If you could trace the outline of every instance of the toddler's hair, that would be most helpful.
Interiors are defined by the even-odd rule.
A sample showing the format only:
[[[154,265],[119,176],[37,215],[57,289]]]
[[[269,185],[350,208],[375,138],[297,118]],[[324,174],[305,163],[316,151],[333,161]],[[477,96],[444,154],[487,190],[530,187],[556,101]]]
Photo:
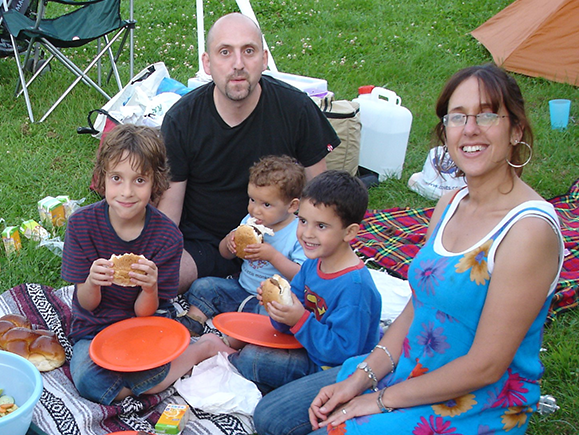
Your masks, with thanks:
[[[354,223],[360,224],[364,217],[368,204],[368,192],[362,181],[345,171],[337,170],[328,170],[318,175],[307,184],[301,197],[301,201],[310,200],[314,206],[321,204],[327,207],[332,207],[342,223],[344,228]]]
[[[152,177],[152,182],[151,202],[155,202],[169,187],[169,167],[166,154],[166,149],[163,141],[157,130],[150,127],[127,124],[117,126],[108,133],[104,139],[101,149],[99,150],[95,167],[96,182],[96,190],[103,196],[105,192],[105,182],[106,172],[121,161],[126,151],[132,168],[139,173]]]
[[[250,168],[249,183],[259,187],[276,186],[282,199],[289,201],[300,197],[306,183],[305,169],[298,161],[286,155],[280,156],[275,156],[271,155],[263,157]]]

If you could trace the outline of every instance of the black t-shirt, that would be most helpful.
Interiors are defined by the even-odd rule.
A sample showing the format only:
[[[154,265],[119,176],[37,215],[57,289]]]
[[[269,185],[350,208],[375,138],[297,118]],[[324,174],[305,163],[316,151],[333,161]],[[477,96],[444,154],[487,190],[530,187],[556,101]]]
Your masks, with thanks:
[[[182,97],[165,115],[161,130],[166,144],[171,171],[172,181],[188,181],[180,226],[185,238],[200,238],[199,229],[214,236],[212,242],[217,242],[238,225],[240,220],[247,214],[249,168],[264,155],[288,155],[294,157],[306,167],[315,164],[325,157],[328,152],[328,147],[335,148],[341,141],[321,111],[307,95],[299,90],[270,77],[262,76],[261,80],[262,92],[258,104],[250,116],[239,125],[231,127],[225,123],[216,110],[213,98],[214,84],[210,83],[195,90]]]

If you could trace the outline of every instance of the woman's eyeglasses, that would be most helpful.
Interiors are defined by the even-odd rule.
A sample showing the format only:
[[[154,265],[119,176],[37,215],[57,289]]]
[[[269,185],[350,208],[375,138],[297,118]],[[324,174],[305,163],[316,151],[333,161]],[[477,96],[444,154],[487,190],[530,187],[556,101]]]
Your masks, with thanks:
[[[469,115],[461,113],[453,113],[445,115],[442,118],[443,125],[446,127],[461,127],[465,126],[469,117],[475,117],[476,122],[478,126],[484,127],[488,127],[492,126],[497,125],[500,119],[508,117],[507,115],[499,115],[495,113],[485,112],[475,115]]]

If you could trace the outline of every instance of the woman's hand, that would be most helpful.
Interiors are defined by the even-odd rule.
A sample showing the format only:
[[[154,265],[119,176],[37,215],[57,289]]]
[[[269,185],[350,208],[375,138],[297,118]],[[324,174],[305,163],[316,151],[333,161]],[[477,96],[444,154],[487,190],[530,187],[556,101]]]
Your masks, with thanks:
[[[364,400],[364,397],[357,397],[360,393],[361,388],[355,372],[354,374],[343,381],[322,388],[311,404],[309,410],[309,418],[314,431],[331,423],[336,425],[352,417],[374,413],[378,411],[375,394],[369,394],[364,396],[374,397],[374,402],[375,410],[362,412],[360,410],[370,408],[369,404]],[[354,399],[362,399],[360,403],[352,404]],[[342,409],[346,410],[345,414]]]
[[[342,405],[336,407],[336,409],[328,415],[326,419],[318,423],[318,427],[333,426],[337,426],[349,419],[356,417],[379,413],[380,411],[377,402],[378,393],[372,393],[370,394],[365,394],[355,397],[350,401]],[[327,407],[325,405],[320,411],[325,408]]]

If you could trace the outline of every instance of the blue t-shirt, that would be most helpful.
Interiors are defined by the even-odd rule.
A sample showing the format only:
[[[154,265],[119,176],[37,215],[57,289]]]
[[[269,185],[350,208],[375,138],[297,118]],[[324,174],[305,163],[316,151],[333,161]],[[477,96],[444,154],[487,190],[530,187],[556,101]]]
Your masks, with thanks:
[[[263,241],[273,246],[279,252],[287,258],[296,263],[301,265],[306,259],[303,249],[298,240],[296,234],[298,223],[297,217],[289,224],[280,230],[275,232],[273,236],[265,234]],[[244,260],[239,278],[240,285],[249,293],[255,295],[261,282],[271,277],[275,274],[281,274],[270,262],[262,260],[258,261]],[[240,223],[245,224],[250,217],[249,213]]]
[[[61,275],[64,280],[76,284],[85,282],[88,276],[93,262],[100,258],[109,259],[112,254],[120,255],[126,253],[141,255],[154,262],[158,270],[158,293],[161,304],[177,296],[180,261],[183,249],[183,240],[181,232],[171,220],[151,205],[147,205],[145,222],[142,232],[135,240],[125,241],[118,237],[109,220],[108,204],[103,200],[81,208],[70,216],[67,226],[63,255]],[[104,328],[118,321],[135,316],[134,305],[137,297],[141,291],[141,287],[123,287],[114,285],[101,288],[102,300],[96,309],[89,312],[80,306],[75,289],[72,306],[73,318],[70,337],[74,340],[94,335]]]
[[[320,367],[341,365],[347,358],[370,352],[379,341],[380,329],[381,297],[368,270],[361,260],[358,265],[332,274],[326,274],[320,270],[320,263],[318,259],[308,259],[303,264],[300,270],[291,282],[292,290],[309,313],[290,329],[291,331],[308,352],[308,356]],[[275,327],[285,326],[273,321]]]

